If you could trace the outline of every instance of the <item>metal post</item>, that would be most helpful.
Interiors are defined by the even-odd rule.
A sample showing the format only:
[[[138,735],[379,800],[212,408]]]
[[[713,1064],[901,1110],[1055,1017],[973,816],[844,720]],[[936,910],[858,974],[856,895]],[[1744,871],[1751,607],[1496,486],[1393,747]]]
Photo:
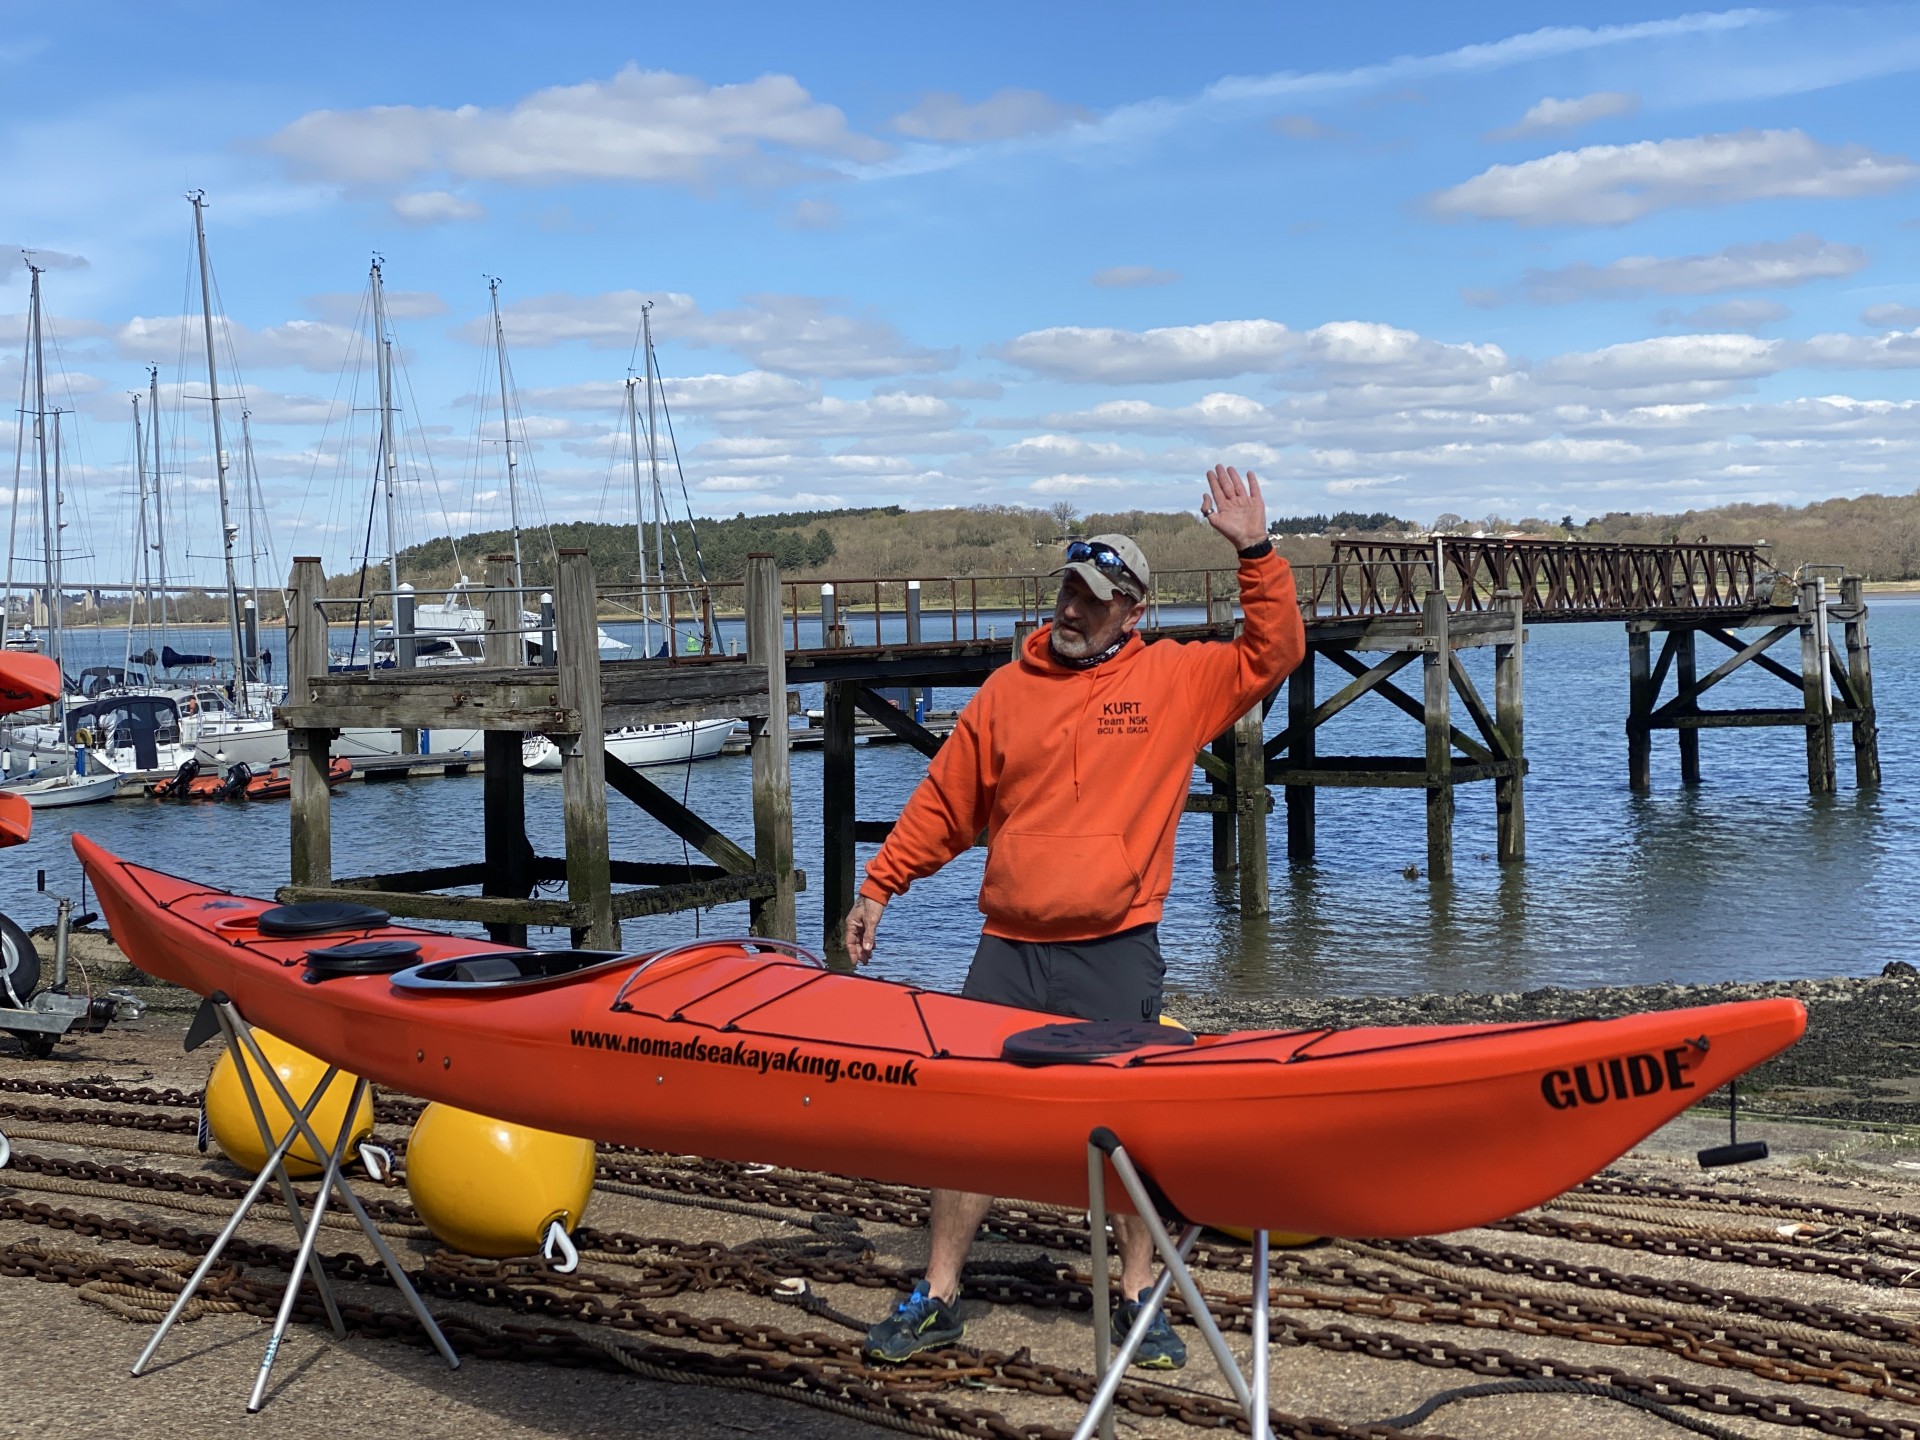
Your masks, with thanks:
[[[1232,808],[1237,788],[1237,773],[1231,781],[1209,776],[1209,786],[1218,807],[1210,813],[1212,868],[1216,875],[1231,873],[1240,862],[1239,829],[1241,818],[1237,808]],[[1209,748],[1212,754],[1233,772],[1237,755],[1234,732],[1230,729],[1212,741]],[[1225,597],[1210,597],[1207,607],[1209,624],[1231,624],[1233,617],[1233,601]],[[1261,776],[1264,781],[1264,757]]]
[[[856,897],[858,864],[855,842],[856,792],[855,740],[857,711],[855,697],[858,681],[833,681],[825,686],[822,747],[823,899],[823,949],[830,960],[851,970],[853,966],[844,946],[844,924]]]
[[[540,617],[542,666],[553,667],[557,662],[554,643],[555,629],[555,615],[554,598],[551,592],[543,592],[540,597]]]
[[[1446,594],[1438,589],[1428,592],[1424,604],[1423,649],[1428,872],[1430,880],[1450,879],[1452,867],[1452,827],[1454,807],[1450,705],[1451,701],[1449,612]]]
[[[522,732],[487,729],[483,736],[483,847],[487,877],[482,886],[482,894],[526,898],[532,891],[531,846],[526,837]],[[524,645],[520,633],[520,596],[512,584],[513,557],[500,553],[485,558],[485,631],[483,635],[483,661],[490,669],[524,665]],[[528,941],[526,925],[488,923],[488,937],[497,943],[524,946]]]
[[[905,636],[907,645],[917,645],[922,643],[921,614],[921,581],[916,579],[907,581],[905,596]],[[930,692],[916,685],[908,690],[909,711],[916,721],[924,722],[927,708],[926,702]]]
[[[259,643],[257,606],[253,598],[249,596],[243,600],[243,634],[244,650],[242,672],[250,680],[257,680],[259,676]]]
[[[837,599],[834,584],[824,583],[819,586],[821,613],[821,645],[829,649],[837,646],[839,642],[836,636],[838,625]]]

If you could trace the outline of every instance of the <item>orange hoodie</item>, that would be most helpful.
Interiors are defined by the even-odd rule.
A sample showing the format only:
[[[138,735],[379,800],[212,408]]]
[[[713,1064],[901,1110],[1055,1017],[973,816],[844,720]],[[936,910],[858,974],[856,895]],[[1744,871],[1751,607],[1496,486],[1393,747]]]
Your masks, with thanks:
[[[861,893],[883,903],[967,850],[985,828],[990,846],[979,902],[987,933],[1011,940],[1050,942],[1096,938],[1159,919],[1171,883],[1175,835],[1197,752],[1281,681],[1302,659],[1306,643],[1287,562],[1273,553],[1239,564],[1244,630],[1233,642],[1145,643],[1135,633],[1112,658],[1087,670],[1063,666],[1051,656],[1048,625],[1030,635],[1018,660],[991,675],[963,711],[881,849],[867,865]]]

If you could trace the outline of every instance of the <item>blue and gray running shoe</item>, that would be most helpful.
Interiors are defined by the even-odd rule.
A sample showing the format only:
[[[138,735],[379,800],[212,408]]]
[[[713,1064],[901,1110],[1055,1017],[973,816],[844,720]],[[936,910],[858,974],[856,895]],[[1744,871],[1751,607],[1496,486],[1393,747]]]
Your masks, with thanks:
[[[1184,1367],[1187,1357],[1186,1346],[1172,1328],[1163,1305],[1154,1316],[1132,1361],[1132,1365],[1144,1368],[1173,1370]],[[1142,1289],[1137,1300],[1121,1302],[1116,1317],[1116,1341],[1124,1341],[1135,1324],[1150,1291]]]
[[[930,1293],[927,1283],[923,1280],[916,1283],[911,1296],[898,1303],[892,1314],[872,1327],[866,1337],[864,1352],[868,1357],[889,1362],[902,1362],[924,1351],[941,1347],[958,1341],[964,1333],[964,1324],[953,1306]]]

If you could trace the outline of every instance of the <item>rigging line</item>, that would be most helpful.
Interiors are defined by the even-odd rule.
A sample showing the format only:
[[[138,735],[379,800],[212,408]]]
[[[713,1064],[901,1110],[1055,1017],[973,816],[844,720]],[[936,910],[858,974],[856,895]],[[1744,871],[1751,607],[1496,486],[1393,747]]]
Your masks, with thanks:
[[[4,641],[13,608],[15,554],[25,448],[28,378],[31,367],[23,356],[21,375],[21,396],[16,415],[16,440],[4,599],[4,608],[0,608],[0,641]]]
[[[446,498],[427,442],[424,428],[417,423],[407,438],[410,456],[416,438],[442,519],[445,524],[455,565],[455,574],[459,573],[460,559],[458,542],[454,535],[452,518],[446,506]],[[412,382],[410,371],[405,364],[402,351],[396,346],[394,354],[395,363],[399,369],[412,413],[422,414]]]
[[[689,492],[663,383],[658,387],[662,410],[669,433],[669,439],[688,514],[688,526],[694,550],[697,570],[703,585],[709,582],[700,547],[697,526],[694,521]],[[676,535],[675,542],[676,559],[680,560]],[[682,560],[682,571],[684,580],[684,564]],[[654,373],[658,374],[657,362]]]

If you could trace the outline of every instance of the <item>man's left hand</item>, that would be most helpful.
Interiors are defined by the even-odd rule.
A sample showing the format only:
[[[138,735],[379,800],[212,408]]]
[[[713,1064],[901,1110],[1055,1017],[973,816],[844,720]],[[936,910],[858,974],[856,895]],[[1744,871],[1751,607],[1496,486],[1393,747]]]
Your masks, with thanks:
[[[1201,510],[1203,517],[1239,551],[1258,545],[1268,538],[1266,509],[1257,476],[1249,470],[1244,478],[1232,466],[1217,466],[1207,472],[1208,494],[1202,497]]]

